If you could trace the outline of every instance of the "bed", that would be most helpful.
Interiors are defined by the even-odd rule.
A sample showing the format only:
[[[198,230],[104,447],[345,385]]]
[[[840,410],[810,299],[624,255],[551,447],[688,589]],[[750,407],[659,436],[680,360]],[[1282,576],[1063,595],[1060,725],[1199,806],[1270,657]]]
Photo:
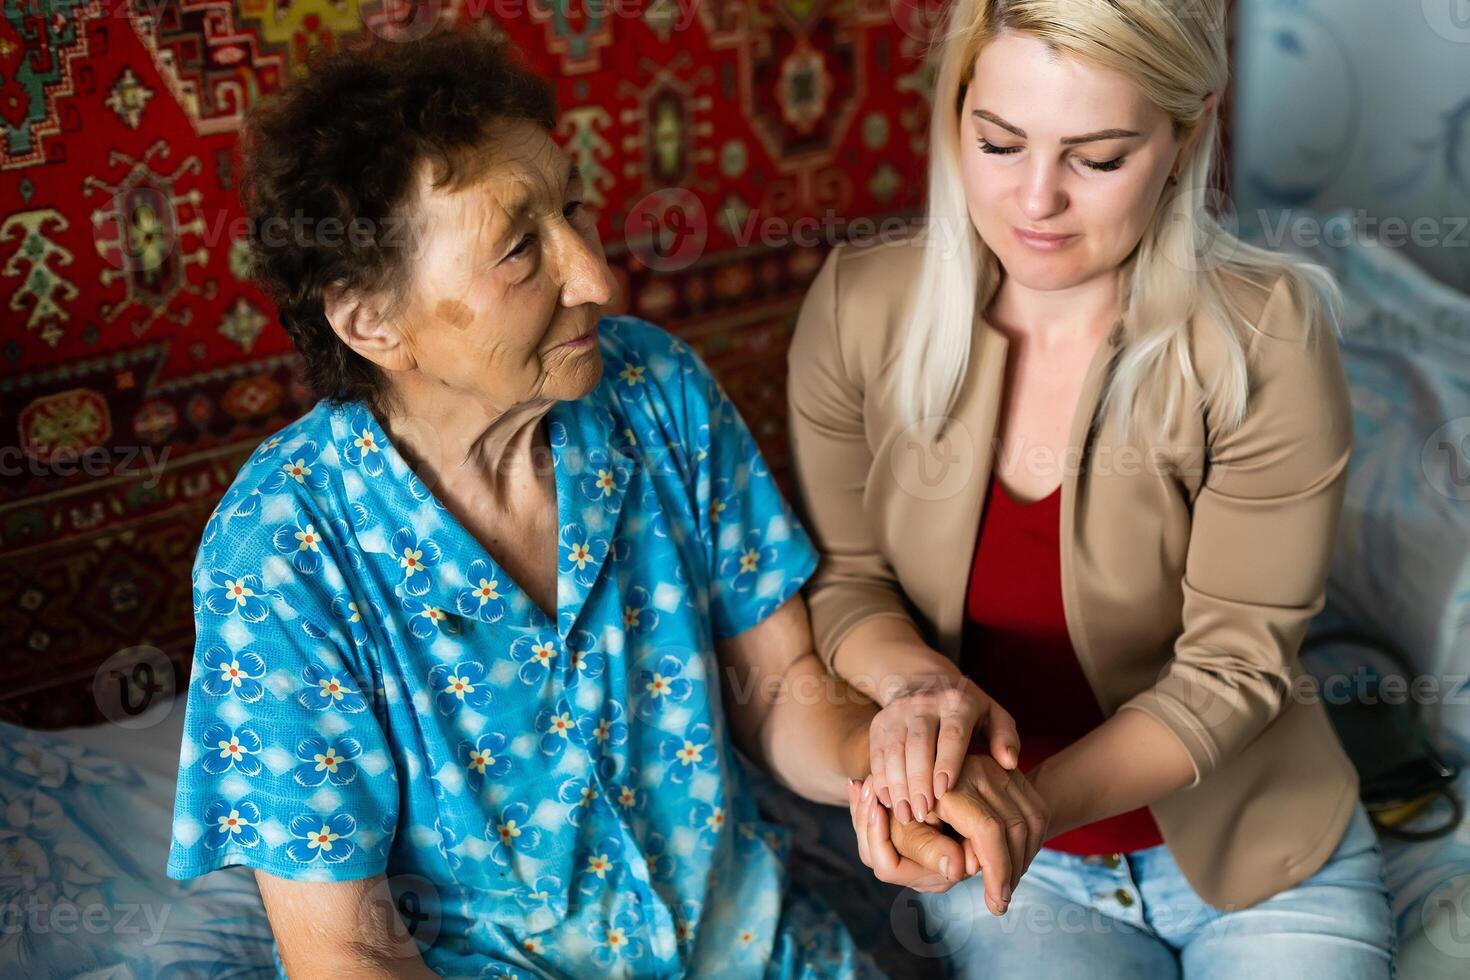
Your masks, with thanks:
[[[35,731],[0,722],[0,894],[8,918],[0,936],[0,977],[142,979],[171,977],[252,980],[276,976],[273,941],[251,870],[236,867],[183,883],[164,877],[184,710],[182,698],[154,704],[123,727],[115,724],[55,731]]]

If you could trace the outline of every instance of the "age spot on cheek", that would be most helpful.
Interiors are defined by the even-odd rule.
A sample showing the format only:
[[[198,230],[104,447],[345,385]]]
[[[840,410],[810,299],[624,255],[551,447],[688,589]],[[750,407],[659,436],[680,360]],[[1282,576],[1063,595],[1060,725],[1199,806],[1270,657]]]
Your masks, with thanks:
[[[472,308],[462,302],[455,300],[446,299],[438,302],[434,309],[436,317],[456,329],[463,329],[471,324],[474,318],[474,312]]]

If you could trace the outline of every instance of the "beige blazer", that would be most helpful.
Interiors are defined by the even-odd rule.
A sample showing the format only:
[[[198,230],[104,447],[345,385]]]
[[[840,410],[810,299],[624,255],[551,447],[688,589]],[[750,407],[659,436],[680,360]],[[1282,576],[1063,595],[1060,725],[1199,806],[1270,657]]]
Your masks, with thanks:
[[[1353,439],[1351,407],[1336,340],[1324,325],[1314,346],[1303,344],[1303,319],[1282,279],[1269,291],[1244,285],[1260,331],[1248,340],[1252,390],[1246,422],[1223,437],[1206,413],[1187,411],[1163,444],[1123,443],[1114,421],[1098,426],[1098,398],[1120,342],[1120,327],[1098,349],[1087,373],[1071,428],[1061,493],[1061,579],[1068,633],[1103,714],[1139,709],[1166,725],[1186,748],[1196,771],[1194,782],[1150,807],[1176,862],[1200,896],[1217,908],[1247,907],[1302,881],[1325,864],[1353,814],[1359,783],[1320,702],[1305,694],[1297,652],[1309,621],[1320,611]],[[873,616],[906,616],[934,647],[955,660],[959,653],[967,583],[992,462],[1008,339],[978,315],[965,382],[948,432],[902,426],[888,393],[924,245],[913,239],[869,245],[840,245],[828,256],[803,303],[789,357],[789,405],[800,509],[822,558],[806,589],[818,651],[828,663],[848,632]],[[1207,330],[1193,330],[1190,349],[1201,378],[1217,372],[1224,351]]]

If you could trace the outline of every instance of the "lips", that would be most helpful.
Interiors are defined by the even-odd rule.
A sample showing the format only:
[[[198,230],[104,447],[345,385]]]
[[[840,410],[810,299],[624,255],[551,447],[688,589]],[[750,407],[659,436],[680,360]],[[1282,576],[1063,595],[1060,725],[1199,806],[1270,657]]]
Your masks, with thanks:
[[[1018,228],[1013,228],[1014,234],[1018,242],[1027,248],[1035,252],[1048,253],[1060,251],[1070,247],[1076,240],[1077,235],[1063,235],[1051,234],[1043,235]]]
[[[586,344],[595,338],[596,334],[594,330],[564,342],[557,346],[581,346]]]

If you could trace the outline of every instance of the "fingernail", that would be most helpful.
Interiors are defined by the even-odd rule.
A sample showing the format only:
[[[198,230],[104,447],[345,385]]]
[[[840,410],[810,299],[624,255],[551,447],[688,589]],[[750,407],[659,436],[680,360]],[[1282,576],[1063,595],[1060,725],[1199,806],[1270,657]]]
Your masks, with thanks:
[[[871,796],[872,791],[870,782],[865,782],[863,786],[861,798],[863,802],[867,802]]]
[[[914,815],[917,820],[922,821],[926,819],[928,808],[927,798],[922,794],[915,797],[913,804]]]
[[[894,809],[896,815],[900,822],[907,824],[913,822],[913,814],[911,808],[906,800],[900,800]]]
[[[1007,906],[1012,896],[1012,889],[1008,883],[1003,886],[1001,895],[1003,903]]]
[[[954,881],[950,873],[951,865],[951,859],[948,855],[941,859],[939,866],[940,873],[948,880]]]
[[[943,796],[949,787],[949,774],[941,772],[936,776],[936,797]]]

